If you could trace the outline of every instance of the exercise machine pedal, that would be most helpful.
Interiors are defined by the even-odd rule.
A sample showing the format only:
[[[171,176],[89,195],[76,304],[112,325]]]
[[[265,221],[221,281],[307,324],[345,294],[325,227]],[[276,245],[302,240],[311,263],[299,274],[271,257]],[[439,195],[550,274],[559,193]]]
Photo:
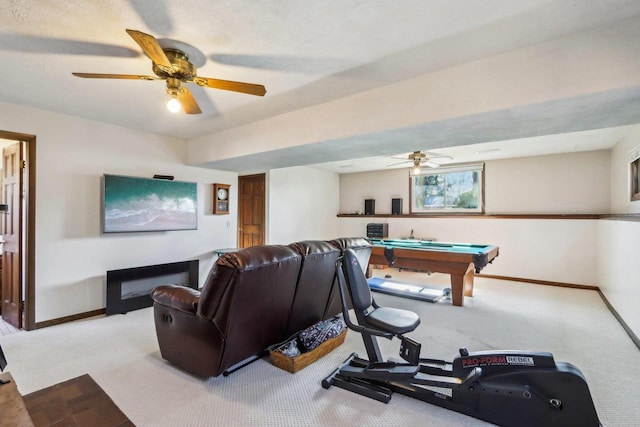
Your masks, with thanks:
[[[390,362],[388,363],[376,363],[364,368],[348,365],[342,367],[339,372],[341,375],[356,378],[364,378],[373,380],[388,381],[398,381],[411,379],[415,376],[419,369],[418,365],[398,364]]]
[[[378,378],[386,380],[401,379],[406,379],[413,378],[419,370],[419,365],[402,364],[398,364],[390,362],[382,362],[380,363],[373,363],[363,370],[367,377],[374,379],[378,379]]]
[[[344,389],[378,401],[384,403],[388,403],[391,399],[393,393],[391,389],[380,385],[371,383],[357,378],[350,378],[348,379],[338,376],[334,378],[333,385]]]

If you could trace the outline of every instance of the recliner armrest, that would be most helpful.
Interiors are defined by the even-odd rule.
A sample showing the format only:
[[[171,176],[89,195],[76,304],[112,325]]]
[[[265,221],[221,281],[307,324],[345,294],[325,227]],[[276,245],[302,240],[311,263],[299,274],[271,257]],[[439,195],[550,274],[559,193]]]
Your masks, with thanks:
[[[200,291],[188,287],[176,285],[164,285],[156,287],[152,294],[152,298],[155,302],[186,313],[195,315],[197,310],[198,302],[200,298]]]

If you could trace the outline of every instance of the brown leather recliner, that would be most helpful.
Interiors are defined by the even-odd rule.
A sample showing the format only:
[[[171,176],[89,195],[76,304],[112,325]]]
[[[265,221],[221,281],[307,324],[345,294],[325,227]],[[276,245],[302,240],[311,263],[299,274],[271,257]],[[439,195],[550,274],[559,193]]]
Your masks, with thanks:
[[[266,245],[252,247],[221,256],[212,269],[202,289],[202,293],[186,287],[170,285],[156,287],[152,295],[154,302],[154,314],[157,336],[162,357],[179,367],[201,376],[217,376],[242,361],[261,352],[270,345],[286,339],[288,322],[302,260],[300,255],[287,246]]]
[[[365,239],[338,239],[338,243],[319,241],[304,241],[285,246],[273,245],[255,246],[222,256],[217,260],[200,292],[187,287],[168,285],[158,287],[153,291],[155,325],[162,357],[180,368],[201,376],[218,376],[251,357],[262,354],[269,346],[283,341],[293,334],[322,320],[341,313],[340,298],[335,277],[336,261],[343,251],[340,245],[356,248],[366,264],[372,248]]]

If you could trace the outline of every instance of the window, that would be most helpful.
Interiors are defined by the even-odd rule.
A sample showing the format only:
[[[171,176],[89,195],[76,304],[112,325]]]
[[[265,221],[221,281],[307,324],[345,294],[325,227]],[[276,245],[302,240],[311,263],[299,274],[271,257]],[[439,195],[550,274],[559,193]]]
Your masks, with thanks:
[[[416,173],[412,172],[410,177],[411,205],[411,213],[479,213],[484,212],[483,196],[484,192],[484,164],[469,164],[464,165],[445,167],[434,169],[423,169]]]

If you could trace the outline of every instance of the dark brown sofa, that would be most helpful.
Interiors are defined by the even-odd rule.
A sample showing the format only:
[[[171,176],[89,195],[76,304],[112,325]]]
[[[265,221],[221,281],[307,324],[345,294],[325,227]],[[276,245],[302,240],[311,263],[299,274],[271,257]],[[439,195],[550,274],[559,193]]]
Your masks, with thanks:
[[[187,287],[172,285],[159,286],[153,291],[155,325],[162,357],[180,368],[200,376],[218,376],[252,357],[261,355],[266,348],[319,321],[340,314],[341,308],[335,277],[335,262],[346,248],[353,248],[367,264],[371,249],[369,243],[363,238],[347,238],[330,241],[302,241],[287,246],[279,245],[254,246],[221,256],[216,262],[200,292]]]

